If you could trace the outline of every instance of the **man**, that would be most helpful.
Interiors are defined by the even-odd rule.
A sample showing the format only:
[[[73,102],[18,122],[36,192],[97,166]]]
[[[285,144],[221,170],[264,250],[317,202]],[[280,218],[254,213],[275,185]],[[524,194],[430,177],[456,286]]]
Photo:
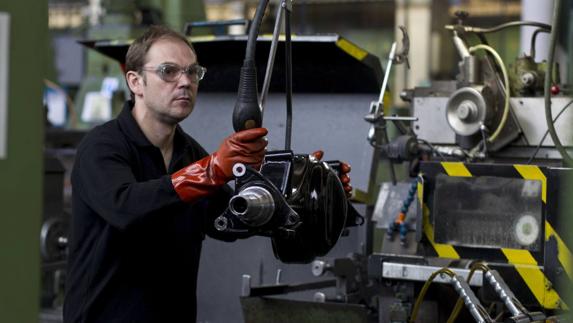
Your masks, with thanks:
[[[195,289],[202,239],[213,218],[222,212],[229,196],[221,188],[232,176],[232,165],[239,162],[256,167],[264,160],[266,129],[259,128],[236,133],[225,139],[218,150],[210,155],[177,125],[193,111],[199,82],[206,70],[198,65],[196,55],[190,43],[182,36],[164,27],[153,27],[130,46],[126,58],[126,79],[133,98],[124,107],[118,118],[93,129],[79,145],[72,175],[73,195],[73,213],[66,300],[64,308],[65,322],[194,322],[196,313]]]
[[[217,151],[210,155],[178,126],[193,110],[199,82],[205,74],[205,69],[198,65],[197,57],[190,43],[182,36],[164,27],[154,26],[131,45],[126,56],[126,80],[132,94],[132,100],[127,102],[117,119],[95,128],[87,135],[78,148],[72,176],[73,196],[73,211],[66,298],[64,308],[64,321],[69,323],[84,322],[194,322],[196,317],[196,285],[201,246],[205,233],[217,238],[228,239],[213,230],[213,220],[225,210],[229,197],[225,183],[232,179],[232,166],[239,162],[258,168],[264,159],[267,130],[261,127],[236,133],[225,139]],[[342,179],[350,190],[347,174]]]

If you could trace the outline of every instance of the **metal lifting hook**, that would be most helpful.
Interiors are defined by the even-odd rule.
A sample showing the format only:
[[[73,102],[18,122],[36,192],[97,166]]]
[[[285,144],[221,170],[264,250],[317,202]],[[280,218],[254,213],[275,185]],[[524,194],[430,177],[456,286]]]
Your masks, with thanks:
[[[384,103],[384,96],[387,88],[391,70],[393,64],[400,64],[405,62],[407,67],[409,68],[408,54],[409,52],[409,39],[406,28],[403,26],[399,26],[400,29],[403,35],[402,42],[402,48],[400,52],[396,54],[396,42],[393,43],[389,54],[388,61],[378,100],[371,103],[370,112],[365,118],[366,121],[372,124],[368,133],[367,138],[371,145],[375,147],[378,150],[389,143],[388,134],[386,124],[386,120],[392,119],[397,120],[404,120],[413,121],[409,118],[399,117],[392,117],[384,116],[384,111],[383,107]],[[391,178],[394,185],[396,184],[396,177],[393,162],[389,159],[389,166]]]
[[[394,56],[393,63],[397,65],[400,64],[405,63],[407,68],[410,69],[410,65],[409,62],[408,57],[410,46],[410,42],[407,30],[405,26],[398,26],[398,27],[401,31],[403,36],[402,39],[402,47],[400,51]]]

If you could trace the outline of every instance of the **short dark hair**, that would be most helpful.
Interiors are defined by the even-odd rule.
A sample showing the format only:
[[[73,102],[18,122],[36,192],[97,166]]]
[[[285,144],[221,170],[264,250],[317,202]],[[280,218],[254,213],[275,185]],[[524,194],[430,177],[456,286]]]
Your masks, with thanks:
[[[181,34],[163,25],[151,25],[146,32],[136,39],[134,41],[130,46],[127,52],[125,62],[125,72],[133,71],[140,73],[146,62],[146,55],[152,45],[157,41],[163,39],[169,39],[178,40],[188,45],[195,54],[195,51],[188,39]],[[131,93],[131,100],[135,99],[133,93]]]

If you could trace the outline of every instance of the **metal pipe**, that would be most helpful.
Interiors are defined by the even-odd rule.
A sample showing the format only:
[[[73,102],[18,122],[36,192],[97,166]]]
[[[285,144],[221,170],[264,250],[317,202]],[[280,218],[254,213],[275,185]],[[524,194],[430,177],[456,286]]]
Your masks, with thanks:
[[[394,42],[391,47],[382,86],[381,89],[378,102],[375,109],[374,114],[375,117],[379,116],[383,112],[380,112],[380,108],[383,107],[383,101],[385,92],[387,87],[391,69],[395,57],[396,49],[397,44]],[[386,122],[384,119],[380,119],[380,123],[374,126],[378,129],[375,130],[376,136],[376,145],[387,144],[389,141]],[[389,161],[389,165],[392,184],[396,185],[397,181],[393,163],[390,159]]]
[[[534,60],[535,60],[536,52],[536,42],[538,34],[543,32],[545,33],[549,33],[550,31],[543,29],[536,29],[533,33],[531,37],[530,53],[530,57]]]
[[[285,58],[286,62],[285,66],[286,76],[286,100],[287,116],[285,128],[286,131],[285,136],[285,150],[291,150],[292,122],[292,61],[291,38],[291,12],[292,8],[291,5],[290,0],[286,0],[281,3],[285,6]]]
[[[460,297],[463,301],[473,318],[479,323],[492,322],[491,318],[484,316],[488,313],[482,313],[479,309],[481,304],[475,295],[466,281],[462,277],[458,275],[451,276],[451,283],[454,288],[458,293]]]
[[[496,32],[510,27],[521,26],[532,26],[545,29],[550,29],[551,27],[550,25],[538,22],[532,21],[514,21],[498,25],[491,28],[485,28],[469,26],[451,25],[446,25],[444,29],[450,30],[454,30],[460,28],[466,32],[483,33],[487,33]]]
[[[269,90],[275,58],[279,40],[279,36],[282,23],[282,16],[283,8],[282,1],[277,10],[275,25],[273,33],[265,75],[260,100],[261,114],[264,115],[264,111],[266,99]]]
[[[491,285],[514,317],[523,313],[517,307],[513,300],[516,299],[514,295],[497,271],[493,270],[488,270],[484,275],[487,280]]]
[[[553,26],[550,35],[550,44],[544,83],[545,115],[548,128],[551,138],[562,157],[565,164],[569,165],[573,164],[573,160],[568,153],[562,144],[557,134],[552,120],[551,101],[551,85],[554,61],[554,57],[556,46],[559,27],[559,22],[562,0],[555,0],[554,4],[553,21]]]
[[[396,48],[396,42],[394,42],[391,47],[388,62],[385,73],[380,93],[378,103],[378,107],[377,105],[375,112],[374,110],[374,115],[378,115],[380,107],[383,106],[383,102],[384,96],[387,86],[391,68],[395,56]]]
[[[453,41],[456,48],[459,54],[462,59],[469,57],[470,57],[470,53],[467,47],[463,41],[454,30],[453,37]]]

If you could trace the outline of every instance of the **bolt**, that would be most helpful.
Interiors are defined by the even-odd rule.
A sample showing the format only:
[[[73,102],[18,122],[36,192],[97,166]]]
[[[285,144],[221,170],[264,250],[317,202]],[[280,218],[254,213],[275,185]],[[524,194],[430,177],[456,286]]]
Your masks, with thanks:
[[[457,108],[456,113],[459,119],[462,120],[466,121],[471,121],[474,117],[477,112],[477,107],[474,102],[467,100],[462,102],[461,102],[459,106]]]
[[[523,84],[523,85],[528,87],[534,84],[535,82],[535,77],[532,73],[528,72],[526,73],[525,73],[521,76],[521,80]]]

